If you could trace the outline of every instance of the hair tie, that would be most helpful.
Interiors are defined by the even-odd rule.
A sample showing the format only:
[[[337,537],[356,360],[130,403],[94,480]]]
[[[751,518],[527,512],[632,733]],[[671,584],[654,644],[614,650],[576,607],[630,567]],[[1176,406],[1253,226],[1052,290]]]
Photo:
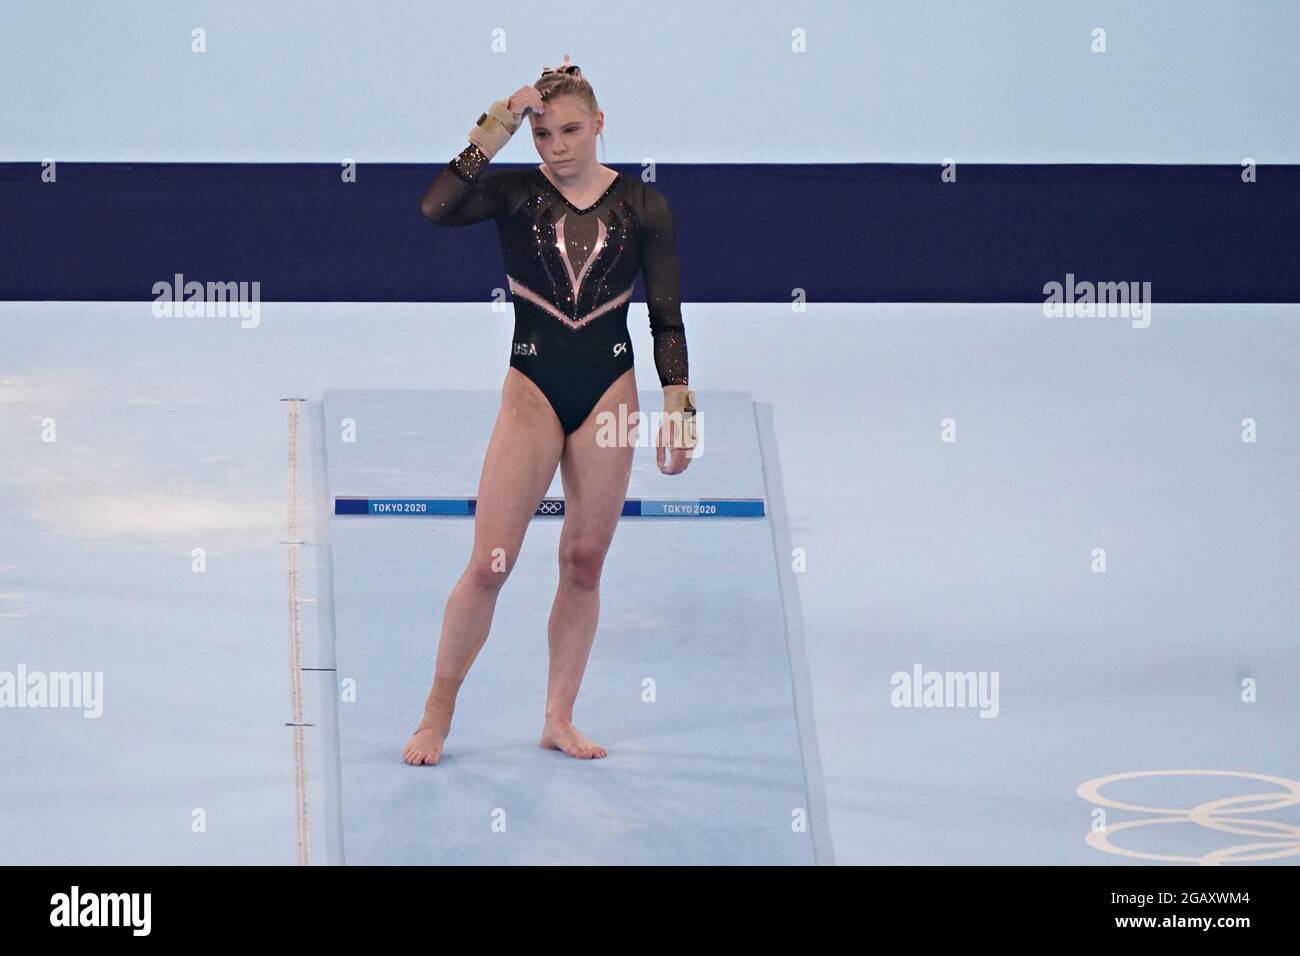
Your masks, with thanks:
[[[570,63],[568,54],[566,54],[563,63],[556,67],[543,66],[542,71],[542,75],[546,75],[552,73],[571,74],[580,75],[581,71],[579,67]]]

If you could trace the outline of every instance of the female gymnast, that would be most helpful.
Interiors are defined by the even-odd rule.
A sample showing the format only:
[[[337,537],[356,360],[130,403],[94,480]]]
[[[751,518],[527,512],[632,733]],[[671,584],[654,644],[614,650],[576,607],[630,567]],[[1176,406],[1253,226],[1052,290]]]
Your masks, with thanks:
[[[444,168],[423,197],[421,213],[436,225],[464,226],[492,219],[497,225],[515,316],[512,350],[500,407],[487,448],[478,490],[472,554],[446,603],[433,680],[422,719],[402,755],[410,765],[438,764],[449,731],[458,690],[488,635],[497,597],[517,558],[527,528],[559,465],[566,504],[559,544],[559,582],[548,623],[550,662],[541,746],[590,760],[608,753],[573,726],[573,710],[597,626],[601,570],[625,501],[636,438],[608,442],[608,416],[636,422],[639,410],[627,316],[634,278],[642,274],[666,416],[656,438],[658,466],[667,475],[685,470],[695,447],[695,395],[688,387],[687,349],[680,309],[674,219],[666,200],[654,187],[596,163],[595,146],[605,120],[590,85],[566,54],[561,67],[544,69],[540,80],[491,105],[469,134],[470,145]],[[483,171],[528,115],[541,166]]]

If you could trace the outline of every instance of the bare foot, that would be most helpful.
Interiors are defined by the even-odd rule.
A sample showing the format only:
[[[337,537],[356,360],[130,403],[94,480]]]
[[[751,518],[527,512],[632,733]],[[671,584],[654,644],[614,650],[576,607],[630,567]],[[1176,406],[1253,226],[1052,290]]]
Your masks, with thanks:
[[[450,730],[452,712],[450,707],[433,704],[426,704],[423,719],[410,739],[403,754],[404,761],[410,765],[435,764],[439,762],[446,738]]]
[[[581,759],[598,759],[607,756],[607,751],[584,736],[571,721],[556,717],[546,718],[540,743],[541,747],[549,749],[559,749],[570,756]]]
[[[446,739],[450,730],[457,695],[462,679],[436,677],[425,704],[423,717],[409,741],[403,753],[403,760],[410,765],[438,764]]]
[[[447,732],[431,726],[421,725],[414,733],[410,739],[403,754],[404,761],[409,765],[435,764],[439,762],[444,745]]]

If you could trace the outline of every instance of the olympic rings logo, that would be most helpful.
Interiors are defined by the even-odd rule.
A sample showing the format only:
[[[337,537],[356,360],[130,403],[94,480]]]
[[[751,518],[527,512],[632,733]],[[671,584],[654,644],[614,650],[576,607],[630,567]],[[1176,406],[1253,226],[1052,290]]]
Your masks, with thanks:
[[[538,508],[536,513],[546,515],[552,515],[559,514],[563,512],[564,503],[562,499],[543,499]]]
[[[1158,817],[1110,824],[1091,831],[1085,841],[1095,849],[1132,858],[1166,862],[1218,865],[1228,862],[1252,862],[1300,855],[1300,826],[1280,821],[1243,819],[1243,815],[1265,812],[1300,805],[1300,782],[1262,774],[1214,770],[1169,770],[1124,773],[1095,778],[1080,785],[1075,793],[1098,806],[1163,815]],[[1099,793],[1103,786],[1119,781],[1158,776],[1200,776],[1245,778],[1281,787],[1283,791],[1225,797],[1201,803],[1189,808],[1152,807],[1110,799]],[[1218,849],[1198,857],[1144,852],[1113,845],[1110,841],[1111,835],[1135,827],[1191,823],[1216,831],[1266,839]]]

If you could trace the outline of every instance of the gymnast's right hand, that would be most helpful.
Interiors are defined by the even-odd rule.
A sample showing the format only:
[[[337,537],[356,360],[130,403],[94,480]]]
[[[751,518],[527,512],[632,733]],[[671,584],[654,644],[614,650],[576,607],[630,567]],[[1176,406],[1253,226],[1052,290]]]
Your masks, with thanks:
[[[509,97],[507,107],[513,114],[525,114],[529,109],[540,115],[544,112],[544,105],[541,95],[531,84],[522,87]]]

